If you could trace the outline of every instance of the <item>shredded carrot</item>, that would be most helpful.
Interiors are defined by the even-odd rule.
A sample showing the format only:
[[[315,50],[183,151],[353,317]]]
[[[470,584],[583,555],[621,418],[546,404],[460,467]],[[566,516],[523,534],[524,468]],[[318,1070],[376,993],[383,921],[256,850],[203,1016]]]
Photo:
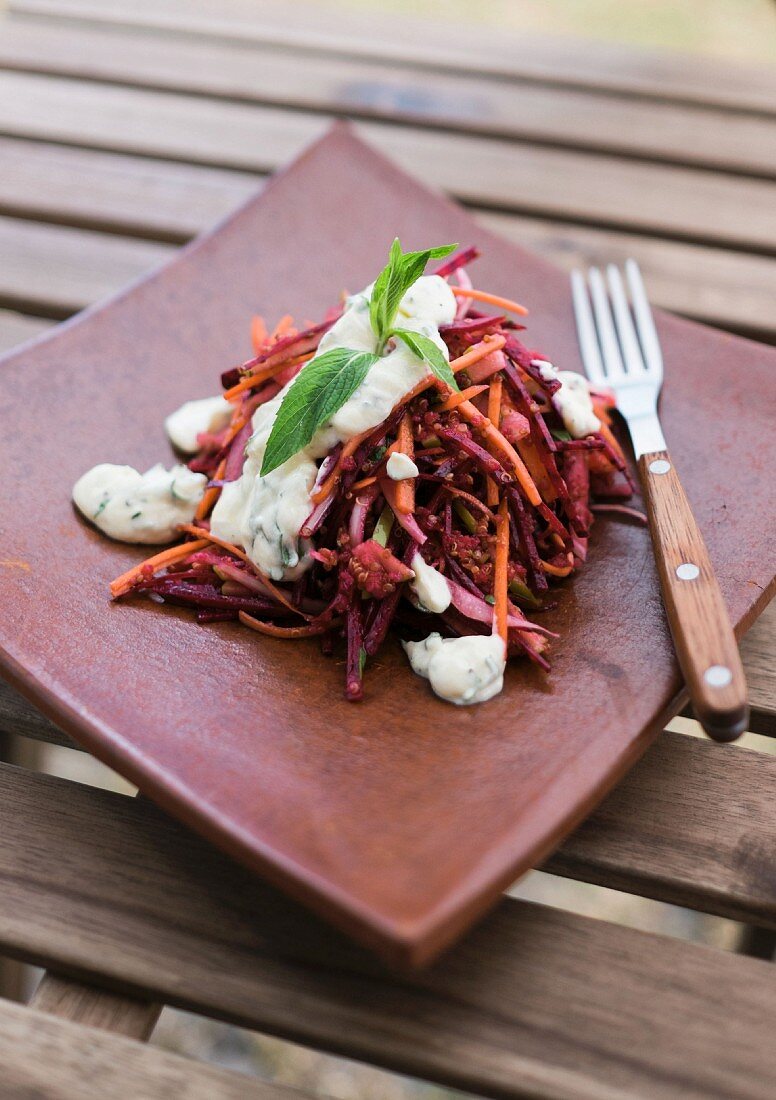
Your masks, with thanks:
[[[245,377],[239,382],[224,392],[223,397],[229,402],[243,393],[271,379],[288,367],[302,363],[312,358],[313,353],[307,353],[283,360],[269,367],[265,368]]]
[[[459,392],[451,391],[451,396],[446,399],[442,404],[436,407],[436,411],[449,411],[457,407],[463,401],[470,400],[487,389],[487,385],[482,384],[469,387],[469,388]]]
[[[340,625],[341,620],[333,620],[324,624],[289,627],[284,627],[259,621],[244,611],[239,611],[239,618],[240,622],[252,629],[263,634],[280,638],[294,638],[307,637],[325,633]]]
[[[207,490],[199,503],[195,512],[195,520],[201,520],[207,518],[219,497],[221,493],[221,487],[214,486]],[[222,479],[226,469],[226,459],[223,459],[216,470],[214,480]]]
[[[606,423],[602,423],[599,431],[601,436],[607,441],[614,452],[620,459],[625,464],[625,458],[621,447],[610,427]]]
[[[375,428],[370,428],[366,432],[354,437],[343,446],[334,468],[323,483],[310,496],[311,502],[316,506],[326,500],[336,486],[341,476],[343,460],[353,454],[367,437],[373,432]]]
[[[566,567],[557,566],[540,559],[540,563],[543,571],[548,574],[559,577],[565,577],[569,575],[573,568],[573,556],[570,562]]]
[[[484,435],[488,443],[507,461],[531,504],[537,507],[541,502],[541,496],[523,461],[512,446],[499,430],[469,401],[462,403],[459,407],[460,414],[474,427]]]
[[[289,333],[293,325],[293,318],[290,314],[286,314],[279,320],[272,333],[270,338],[274,341],[277,341],[283,336]]]
[[[529,436],[516,442],[516,447],[519,453],[544,500],[549,503],[553,503],[557,498],[557,492],[549,477],[547,470],[533,441]]]
[[[268,333],[264,319],[261,315],[254,315],[251,322],[251,341],[255,354],[260,354],[268,339]]]
[[[474,299],[494,306],[502,310],[524,316],[528,314],[527,308],[510,299],[487,292],[450,285],[450,289],[456,297]]]
[[[503,384],[501,376],[497,375],[491,381],[488,394],[488,418],[495,428],[500,428]],[[497,485],[492,478],[488,478],[486,484],[486,496],[487,504],[492,508],[499,504],[499,494]]]
[[[351,491],[355,492],[374,484],[377,480],[377,476],[370,476],[362,479],[351,486]]]
[[[294,613],[306,618],[310,618],[291,602],[281,590],[264,574],[259,570],[242,549],[214,535],[207,531],[192,524],[180,524],[177,529],[187,533],[200,535],[205,541],[216,545],[226,550],[247,564],[275,599]]]
[[[494,584],[493,589],[494,601],[493,632],[498,634],[506,645],[508,641],[508,566],[509,544],[509,517],[507,496],[503,495],[499,504],[495,546],[494,567]]]
[[[451,370],[456,373],[467,368],[485,357],[502,348],[506,342],[506,338],[502,336],[485,335],[481,341],[470,348],[463,354],[450,363]]]
[[[395,487],[395,506],[397,511],[409,516],[414,511],[415,499],[415,479],[411,477],[397,481]],[[407,411],[400,422],[397,434],[397,450],[412,459],[414,455],[413,428],[412,415]]]
[[[126,572],[110,583],[111,598],[116,599],[130,590],[136,582],[149,570],[156,572],[169,565],[182,560],[206,546],[208,540],[199,538],[195,541],[181,544],[167,549],[149,558]],[[198,534],[202,533],[197,529]]]
[[[180,524],[177,529],[190,535],[195,535],[226,550],[248,564],[249,561],[247,554],[239,547],[211,534],[209,531],[194,524]]]

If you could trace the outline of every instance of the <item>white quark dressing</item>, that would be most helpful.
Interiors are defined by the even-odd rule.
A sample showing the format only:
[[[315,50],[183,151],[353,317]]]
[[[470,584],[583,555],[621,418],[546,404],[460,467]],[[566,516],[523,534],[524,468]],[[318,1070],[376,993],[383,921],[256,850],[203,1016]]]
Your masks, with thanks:
[[[75,483],[72,499],[83,515],[111,538],[132,543],[159,544],[173,541],[178,535],[177,524],[191,522],[208,480],[204,475],[193,473],[185,466],[178,465],[167,471],[160,463],[142,474],[132,467],[123,465],[99,464],[86,473]]]
[[[411,567],[414,573],[414,577],[410,582],[410,587],[417,597],[423,608],[430,612],[441,614],[450,606],[452,596],[445,577],[437,569],[425,562],[420,553],[416,551],[411,562]]]
[[[183,453],[194,454],[199,448],[197,440],[200,434],[208,432],[218,432],[229,424],[234,407],[221,396],[201,399],[188,401],[165,419],[164,424],[168,437],[174,446]]]
[[[565,428],[573,438],[579,439],[599,431],[602,424],[595,414],[588,382],[585,377],[571,371],[557,371],[552,364],[544,360],[532,360],[532,365],[537,366],[543,379],[547,381],[561,381],[561,388],[552,394],[551,401],[563,420]]]
[[[478,635],[444,639],[436,631],[420,642],[408,642],[402,643],[413,670],[419,675],[429,679],[432,688],[439,697],[457,705],[469,705],[487,701],[502,690],[506,658],[504,642],[499,635]]]
[[[399,481],[417,477],[419,473],[419,469],[412,459],[407,455],[400,452],[394,452],[390,454],[386,463],[386,471],[388,475],[392,480]]]
[[[401,341],[371,367],[363,382],[327,424],[322,426],[306,448],[263,477],[259,473],[274,420],[289,386],[256,410],[252,423],[253,433],[246,449],[246,460],[240,480],[225,485],[210,519],[213,534],[242,546],[258,568],[275,580],[294,580],[311,565],[305,540],[300,540],[299,530],[312,509],[310,497],[318,471],[318,461],[339,442],[345,442],[382,422],[409,391],[429,373],[427,366]],[[456,300],[446,281],[436,275],[420,277],[402,299],[395,324],[426,335],[449,358],[438,328],[455,320]],[[343,315],[321,339],[317,356],[338,347],[375,352],[376,340],[369,318],[370,287],[349,299]]]

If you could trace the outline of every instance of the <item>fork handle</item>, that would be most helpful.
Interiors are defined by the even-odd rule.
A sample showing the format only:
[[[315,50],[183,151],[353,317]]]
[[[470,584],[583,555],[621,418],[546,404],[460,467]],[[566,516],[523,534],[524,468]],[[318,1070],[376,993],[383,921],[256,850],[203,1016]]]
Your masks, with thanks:
[[[709,736],[718,741],[731,741],[741,735],[747,727],[749,712],[746,682],[734,634],[706,546],[668,452],[664,450],[641,455],[639,464],[653,543],[668,619],[678,658],[689,692],[695,715]]]

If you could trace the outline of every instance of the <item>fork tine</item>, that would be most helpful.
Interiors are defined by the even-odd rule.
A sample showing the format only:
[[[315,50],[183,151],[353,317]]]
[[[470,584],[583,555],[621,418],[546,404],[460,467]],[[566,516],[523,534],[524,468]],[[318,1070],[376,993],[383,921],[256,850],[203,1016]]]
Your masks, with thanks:
[[[632,318],[621,274],[618,268],[610,263],[607,267],[607,279],[617,333],[626,370],[629,375],[637,375],[644,372],[645,366]]]
[[[656,331],[650,306],[639,267],[635,260],[627,259],[625,267],[640,342],[647,371],[661,381],[663,377],[663,361],[658,336]]]
[[[578,333],[579,344],[585,371],[589,380],[598,385],[606,384],[591,307],[583,275],[578,269],[571,272],[572,298]]]
[[[589,271],[589,280],[596,324],[607,380],[615,382],[624,376],[624,368],[604,281],[599,268],[591,267]]]

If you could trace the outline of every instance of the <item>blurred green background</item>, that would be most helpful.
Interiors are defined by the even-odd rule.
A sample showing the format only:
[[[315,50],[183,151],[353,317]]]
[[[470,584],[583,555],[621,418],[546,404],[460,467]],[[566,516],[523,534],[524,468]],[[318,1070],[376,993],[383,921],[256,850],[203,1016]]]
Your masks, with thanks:
[[[771,0],[635,0],[476,0],[421,0],[340,0],[336,7],[348,5],[363,13],[372,10],[465,24],[471,22],[508,28],[512,31],[584,37],[650,48],[663,48],[705,53],[726,58],[776,63],[776,4]],[[319,0],[319,6],[336,6],[325,0]]]

